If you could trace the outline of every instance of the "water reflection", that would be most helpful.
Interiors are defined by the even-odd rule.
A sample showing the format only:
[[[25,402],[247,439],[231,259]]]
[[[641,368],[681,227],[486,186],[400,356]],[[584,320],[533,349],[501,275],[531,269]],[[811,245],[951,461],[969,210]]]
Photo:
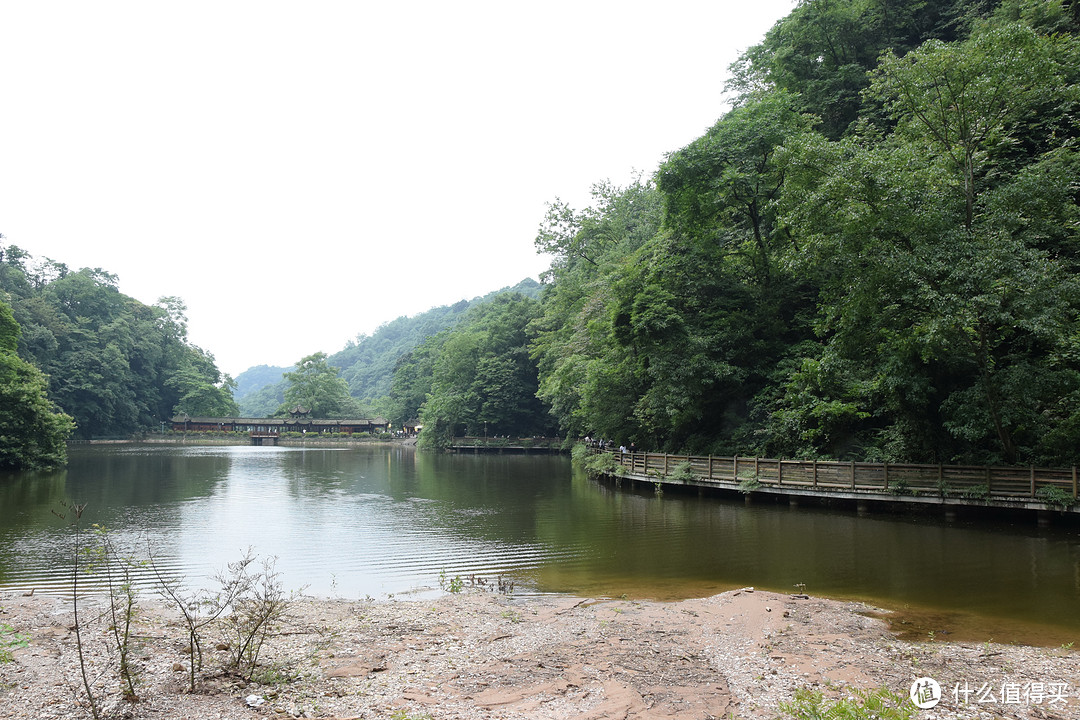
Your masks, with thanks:
[[[84,524],[99,523],[111,528],[120,542],[138,552],[151,545],[163,571],[199,583],[250,548],[262,556],[274,555],[289,587],[348,597],[433,590],[441,575],[507,575],[531,590],[673,599],[750,585],[788,592],[803,584],[810,593],[866,599],[938,617],[1000,619],[1026,623],[1048,623],[1064,644],[1080,637],[1080,542],[1076,527],[1038,529],[1032,524],[953,523],[931,516],[858,515],[853,512],[763,504],[671,493],[658,498],[649,486],[615,488],[573,472],[566,458],[419,454],[396,445],[341,449],[121,446],[76,450],[66,472],[0,477],[0,587],[62,589],[70,563],[70,533],[53,512],[64,500],[88,503]]]

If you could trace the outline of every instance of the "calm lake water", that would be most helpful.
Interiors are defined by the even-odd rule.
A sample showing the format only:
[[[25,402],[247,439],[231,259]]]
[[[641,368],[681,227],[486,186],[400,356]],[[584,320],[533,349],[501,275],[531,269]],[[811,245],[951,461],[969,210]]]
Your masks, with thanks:
[[[1034,520],[953,522],[929,515],[859,515],[853,511],[761,504],[669,492],[659,498],[648,488],[617,487],[588,480],[565,457],[431,454],[391,445],[314,449],[278,447],[125,445],[74,449],[68,469],[57,473],[0,475],[0,590],[62,591],[69,581],[72,532],[54,513],[64,501],[87,503],[82,525],[103,524],[130,553],[144,556],[149,545],[162,572],[198,586],[250,547],[261,557],[275,556],[286,587],[319,595],[358,598],[438,593],[440,577],[512,578],[519,592],[549,592],[672,599],[700,596],[748,585],[790,593],[800,583],[812,594],[868,600],[900,611],[913,633],[952,633],[957,637],[1039,642],[1053,645],[1080,641],[1080,531],[1075,527],[1036,528]],[[142,570],[145,585],[153,585],[149,570]]]

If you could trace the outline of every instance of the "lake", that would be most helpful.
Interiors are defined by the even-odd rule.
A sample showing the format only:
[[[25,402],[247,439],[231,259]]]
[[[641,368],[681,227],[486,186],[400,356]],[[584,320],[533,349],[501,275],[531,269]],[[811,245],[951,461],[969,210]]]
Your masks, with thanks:
[[[916,635],[932,631],[962,638],[1017,640],[1054,645],[1080,641],[1080,530],[1075,526],[1039,528],[1031,518],[948,522],[933,514],[874,514],[743,501],[669,491],[659,498],[650,486],[620,487],[590,480],[560,456],[433,454],[394,445],[365,445],[343,448],[146,445],[79,446],[65,471],[0,475],[0,590],[62,593],[69,583],[73,537],[69,523],[57,516],[65,502],[86,503],[82,526],[103,525],[126,553],[145,558],[150,547],[160,573],[198,586],[250,548],[261,557],[274,557],[285,586],[318,595],[357,598],[415,597],[439,593],[440,581],[513,579],[516,593],[564,593],[663,599],[702,596],[742,586],[864,600],[901,611],[899,626]],[[153,573],[143,566],[139,582],[152,587]]]

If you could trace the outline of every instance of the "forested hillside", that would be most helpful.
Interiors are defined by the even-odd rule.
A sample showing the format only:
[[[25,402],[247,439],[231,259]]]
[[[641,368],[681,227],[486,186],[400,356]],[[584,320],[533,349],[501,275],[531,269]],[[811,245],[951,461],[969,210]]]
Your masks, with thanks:
[[[539,301],[516,292],[504,292],[471,308],[464,319],[454,328],[430,337],[413,351],[403,356],[396,367],[387,410],[388,418],[397,423],[419,415],[424,422],[423,436],[428,443],[441,444],[460,434],[526,436],[554,432],[557,426],[538,396],[537,366],[530,356],[528,326],[539,317],[542,308]]]
[[[340,376],[347,383],[350,395],[359,400],[372,413],[386,414],[398,425],[416,417],[415,412],[407,417],[399,417],[387,403],[392,380],[399,361],[427,338],[453,327],[463,320],[471,307],[487,302],[501,293],[519,293],[527,297],[538,298],[541,284],[527,277],[515,286],[501,289],[472,300],[462,300],[451,305],[437,307],[410,317],[402,316],[380,326],[370,335],[360,335],[345,348],[327,358],[327,364],[340,370]],[[288,369],[259,366],[250,369],[238,376],[236,397],[242,414],[249,417],[265,417],[274,415],[281,407],[288,384],[283,376]]]
[[[231,395],[231,380],[219,373],[212,355],[188,342],[184,304],[178,298],[163,298],[157,305],[147,306],[119,292],[116,277],[100,269],[73,270],[53,260],[37,260],[13,245],[0,250],[0,298],[11,307],[13,319],[20,329],[15,339],[18,357],[44,373],[48,383],[47,398],[75,421],[75,438],[116,437],[159,427],[176,413],[185,411],[193,415],[232,415],[237,411]]]
[[[234,399],[241,403],[245,397],[260,390],[268,385],[279,383],[283,375],[292,368],[264,365],[260,365],[247,369],[235,378]]]
[[[485,303],[498,295],[506,293],[519,293],[528,297],[538,298],[541,289],[540,283],[527,277],[515,286],[501,289],[470,301],[462,300],[452,305],[437,307],[411,317],[400,317],[382,325],[369,336],[362,336],[341,351],[329,357],[329,364],[341,368],[341,375],[346,381],[353,396],[369,402],[388,396],[396,364],[401,357],[429,337],[457,325],[474,305]]]
[[[429,440],[479,428],[495,412],[491,394],[508,401],[507,378],[529,388],[531,370],[500,359],[528,357],[536,373],[537,393],[562,433],[598,435],[646,448],[730,454],[948,462],[1070,464],[1080,461],[1080,289],[1076,276],[1080,257],[1080,127],[1080,2],[1049,0],[920,2],[806,0],[731,68],[733,108],[699,139],[671,153],[654,175],[621,188],[599,182],[590,208],[578,209],[553,201],[536,241],[538,249],[555,255],[540,303],[476,320],[420,347],[396,372],[393,397],[405,407],[418,404]],[[492,435],[528,426],[502,404]],[[507,340],[526,317],[526,341]]]

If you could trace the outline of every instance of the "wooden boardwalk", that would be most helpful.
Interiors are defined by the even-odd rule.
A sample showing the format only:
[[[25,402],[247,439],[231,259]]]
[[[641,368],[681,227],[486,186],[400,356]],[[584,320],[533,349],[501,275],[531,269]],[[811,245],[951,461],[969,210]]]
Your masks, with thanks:
[[[621,453],[616,450],[612,454],[623,470],[623,476],[638,481],[734,490],[745,494],[762,493],[811,497],[915,503],[951,506],[975,506],[1033,510],[1052,510],[1079,514],[1077,469],[998,466],[970,466],[937,464],[873,463],[677,455],[654,453]]]

